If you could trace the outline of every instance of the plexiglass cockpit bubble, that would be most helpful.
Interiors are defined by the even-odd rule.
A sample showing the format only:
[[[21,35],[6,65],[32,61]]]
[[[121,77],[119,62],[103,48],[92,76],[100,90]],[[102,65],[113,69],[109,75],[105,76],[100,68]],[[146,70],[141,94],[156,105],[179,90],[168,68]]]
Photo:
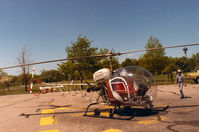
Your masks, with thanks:
[[[124,78],[128,81],[128,83],[135,89],[133,90],[137,90],[137,94],[140,96],[146,96],[144,95],[150,96],[150,100],[153,102],[154,102],[157,95],[157,87],[156,82],[153,76],[150,72],[143,68],[136,66],[128,66],[119,69],[114,72],[113,76],[120,76]]]

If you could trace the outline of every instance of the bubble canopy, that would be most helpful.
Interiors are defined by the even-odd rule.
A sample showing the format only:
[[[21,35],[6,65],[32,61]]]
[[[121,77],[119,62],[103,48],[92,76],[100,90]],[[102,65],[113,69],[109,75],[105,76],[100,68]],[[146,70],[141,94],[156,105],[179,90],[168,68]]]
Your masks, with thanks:
[[[145,69],[138,66],[126,66],[128,67],[124,67],[119,69],[115,71],[113,75],[114,77],[116,76],[120,76],[124,78],[129,81],[131,85],[135,84],[139,87],[141,85],[147,86],[149,89],[147,93],[148,94],[152,95],[154,101],[155,96],[156,98],[157,92],[157,87],[156,82],[153,76],[150,72]]]

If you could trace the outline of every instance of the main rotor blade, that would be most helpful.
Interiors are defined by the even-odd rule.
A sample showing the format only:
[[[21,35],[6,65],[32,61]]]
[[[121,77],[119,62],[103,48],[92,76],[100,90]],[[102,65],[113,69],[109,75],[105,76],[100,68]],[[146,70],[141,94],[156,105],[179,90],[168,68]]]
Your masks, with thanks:
[[[0,69],[4,70],[2,69],[9,69],[14,68],[27,66],[34,65],[42,64],[47,63],[57,62],[69,60],[81,59],[90,58],[103,57],[107,57],[107,54],[104,54],[100,55],[96,55],[90,56],[78,57],[74,57],[63,59],[58,59],[46,61],[44,61],[32,63],[21,65],[17,65],[4,67],[0,68]]]
[[[199,43],[195,44],[190,44],[180,45],[170,46],[164,47],[154,48],[146,49],[138,50],[123,52],[118,53],[121,55],[125,54],[134,53],[146,51],[150,51],[154,50],[165,49],[173,48],[184,47],[197,46],[199,46]]]
[[[38,62],[32,63],[21,65],[9,66],[0,68],[0,69],[4,70],[2,69],[8,69],[20,67],[34,65],[48,63],[57,62],[69,60],[80,59],[91,58],[102,57],[106,57],[117,56],[125,54],[134,53],[146,51],[149,51],[163,49],[173,48],[184,47],[195,46],[199,46],[199,43],[195,44],[190,44],[180,45],[170,46],[164,47],[154,48],[146,49],[138,50],[123,52],[113,53],[111,52],[106,54],[96,55],[89,56],[79,57],[73,57],[64,59],[60,59],[45,61]]]

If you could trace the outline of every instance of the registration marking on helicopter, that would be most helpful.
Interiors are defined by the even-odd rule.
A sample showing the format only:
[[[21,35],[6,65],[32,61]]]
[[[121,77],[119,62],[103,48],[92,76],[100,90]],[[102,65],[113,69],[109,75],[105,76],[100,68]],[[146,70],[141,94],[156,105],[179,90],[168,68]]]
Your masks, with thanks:
[[[122,130],[118,129],[110,129],[102,131],[103,132],[124,132]]]

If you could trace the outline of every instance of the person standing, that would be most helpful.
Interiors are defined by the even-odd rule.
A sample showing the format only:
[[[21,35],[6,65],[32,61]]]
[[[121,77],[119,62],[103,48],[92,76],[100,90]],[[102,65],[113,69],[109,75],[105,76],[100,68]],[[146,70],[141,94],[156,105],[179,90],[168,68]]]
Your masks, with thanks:
[[[180,93],[181,97],[179,98],[183,99],[184,97],[183,88],[184,84],[186,88],[185,78],[184,75],[183,75],[181,70],[177,70],[176,83],[177,84],[178,84],[180,91]]]

